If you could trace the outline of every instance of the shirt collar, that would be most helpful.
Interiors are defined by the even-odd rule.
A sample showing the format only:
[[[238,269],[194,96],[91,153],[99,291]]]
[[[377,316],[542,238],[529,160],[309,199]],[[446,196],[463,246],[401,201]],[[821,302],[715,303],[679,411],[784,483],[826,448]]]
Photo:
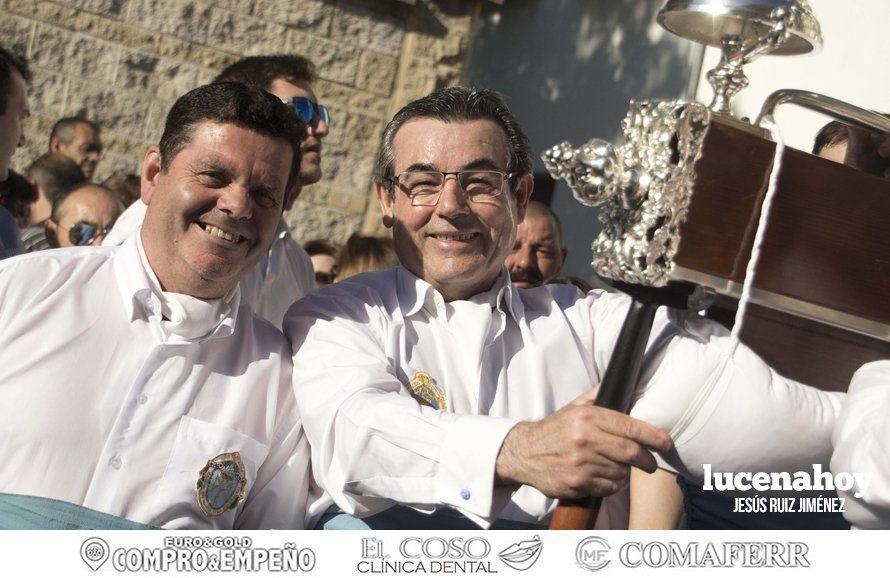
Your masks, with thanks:
[[[397,289],[400,308],[406,318],[414,315],[425,307],[430,311],[437,311],[441,314],[444,310],[444,299],[439,292],[428,283],[400,265],[397,269]],[[499,276],[492,288],[472,297],[470,300],[485,299],[487,295],[494,308],[504,313],[509,313],[517,322],[524,316],[524,308],[517,289],[509,280],[509,272],[504,266]]]
[[[150,299],[152,293],[140,255],[141,239],[137,228],[137,233],[126,239],[115,254],[114,261],[114,269],[119,290],[123,299],[128,319],[132,321],[145,317],[145,309]]]
[[[290,238],[290,230],[285,220],[281,216],[275,234],[268,250],[256,267],[263,271],[263,280],[268,279],[272,274],[272,270],[276,265],[276,260],[273,256],[279,259],[285,254],[287,243]]]
[[[146,258],[141,238],[141,226],[120,247],[115,255],[114,266],[117,283],[129,321],[140,319],[148,320],[151,316],[161,316],[161,303],[152,288],[153,283],[160,285]],[[229,336],[234,332],[236,320],[240,306],[240,289],[237,285],[229,297],[228,313],[220,322],[204,339]]]
[[[278,240],[286,239],[290,234],[290,230],[285,220],[282,215],[279,221],[278,227],[277,227],[275,235],[275,239]]]
[[[400,265],[397,268],[397,282],[398,300],[404,317],[409,317],[414,315],[429,302],[433,302],[436,291],[427,283]]]

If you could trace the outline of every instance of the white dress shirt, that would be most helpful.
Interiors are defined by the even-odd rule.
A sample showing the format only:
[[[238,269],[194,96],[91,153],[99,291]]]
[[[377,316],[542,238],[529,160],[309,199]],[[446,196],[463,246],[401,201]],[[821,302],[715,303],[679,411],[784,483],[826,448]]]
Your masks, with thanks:
[[[835,447],[831,462],[831,470],[836,476],[842,473],[868,473],[868,482],[866,488],[854,487],[847,491],[838,491],[839,495],[846,499],[844,516],[854,527],[864,529],[890,529],[890,359],[866,364],[854,374],[848,392],[847,402],[835,428],[833,439]],[[854,496],[861,491],[862,495],[858,497]]]
[[[593,291],[586,296],[570,285],[549,285],[524,291],[512,285],[505,269],[492,289],[467,301],[446,302],[432,286],[400,268],[360,275],[313,292],[290,309],[283,324],[294,348],[294,386],[312,451],[314,477],[343,511],[363,518],[398,502],[424,511],[450,505],[484,526],[497,518],[545,524],[556,504],[532,487],[494,487],[496,458],[506,434],[519,420],[539,420],[571,402],[600,381],[627,311],[627,297]],[[734,461],[723,454],[742,448],[739,459],[775,463],[796,459],[826,461],[830,451],[830,431],[840,398],[782,379],[743,346],[734,363],[722,362],[728,337],[724,328],[697,317],[677,328],[660,309],[650,339],[650,350],[634,414],[670,431],[679,449],[662,459],[662,465],[695,475],[707,459]],[[444,395],[447,408],[441,411],[413,399],[407,387],[417,371],[426,373]],[[811,439],[776,439],[764,447],[761,440],[777,430],[784,433],[784,423],[798,428],[796,434]],[[760,416],[785,415],[783,424],[761,423]],[[741,413],[727,419],[725,402],[734,403]],[[627,524],[626,519],[611,521],[612,528]],[[326,506],[319,499],[312,511]],[[750,452],[745,441],[758,445]],[[750,461],[732,465],[750,467]]]
[[[308,447],[302,431],[291,387],[290,349],[280,332],[254,315],[235,289],[228,300],[210,303],[203,313],[205,328],[178,316],[181,306],[164,299],[136,234],[121,247],[75,248],[34,253],[0,262],[0,437],[0,492],[56,498],[143,523],[170,528],[206,529],[257,528],[303,528],[309,482]],[[196,502],[196,482],[209,459],[232,452],[239,452],[246,473],[246,498],[238,506],[215,517],[206,515]]]
[[[293,239],[286,222],[281,218],[274,239],[267,253],[247,275],[240,282],[242,295],[250,304],[253,311],[280,329],[284,315],[291,304],[316,287],[314,271],[310,257],[298,242]],[[147,205],[138,200],[124,211],[103,241],[102,246],[116,246],[121,244],[141,226],[147,211]]]

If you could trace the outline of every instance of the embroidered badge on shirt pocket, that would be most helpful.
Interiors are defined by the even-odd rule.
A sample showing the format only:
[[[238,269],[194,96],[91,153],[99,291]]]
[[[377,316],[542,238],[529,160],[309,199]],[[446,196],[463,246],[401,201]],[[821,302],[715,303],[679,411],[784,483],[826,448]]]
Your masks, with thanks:
[[[196,498],[199,506],[207,517],[216,517],[235,507],[243,501],[246,495],[246,472],[240,453],[236,452],[221,454],[209,460],[203,469],[199,472],[196,487]]]
[[[258,470],[268,454],[269,448],[249,436],[227,427],[183,416],[180,421],[178,433],[151,508],[153,523],[168,528],[211,529],[231,529],[234,525],[236,510],[250,492]]]

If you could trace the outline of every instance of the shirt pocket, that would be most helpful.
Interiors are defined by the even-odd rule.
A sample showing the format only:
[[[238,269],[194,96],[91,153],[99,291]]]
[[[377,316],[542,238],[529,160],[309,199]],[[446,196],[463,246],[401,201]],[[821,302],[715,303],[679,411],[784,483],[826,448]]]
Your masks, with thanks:
[[[256,479],[257,471],[269,452],[269,447],[244,434],[227,427],[183,416],[180,421],[176,439],[150,510],[152,524],[170,529],[233,529],[237,515],[243,506],[243,499],[233,508],[222,507],[237,495],[248,496]],[[245,482],[242,495],[241,480]],[[198,487],[199,478],[203,484]]]

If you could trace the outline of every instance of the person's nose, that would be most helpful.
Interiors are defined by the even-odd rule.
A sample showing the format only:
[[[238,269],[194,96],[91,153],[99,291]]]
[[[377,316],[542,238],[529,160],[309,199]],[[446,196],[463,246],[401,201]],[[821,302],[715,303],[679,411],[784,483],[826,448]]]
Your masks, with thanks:
[[[458,214],[468,214],[470,211],[468,198],[466,194],[462,189],[456,175],[446,175],[442,190],[436,207],[438,215],[445,217]]]
[[[235,220],[251,218],[252,214],[253,202],[249,190],[243,186],[233,183],[221,191],[220,196],[217,202],[217,208],[228,215]]]
[[[530,270],[536,268],[536,261],[533,248],[531,244],[523,244],[518,252],[518,256],[520,265],[523,269]]]
[[[526,243],[521,243],[519,247],[510,253],[507,260],[507,265],[510,270],[521,269],[521,270],[530,271],[534,269],[536,265],[536,261],[534,257],[534,252],[532,246]]]
[[[316,116],[311,123],[307,126],[307,130],[308,134],[317,138],[322,138],[328,134],[329,130],[329,126],[320,116]]]

